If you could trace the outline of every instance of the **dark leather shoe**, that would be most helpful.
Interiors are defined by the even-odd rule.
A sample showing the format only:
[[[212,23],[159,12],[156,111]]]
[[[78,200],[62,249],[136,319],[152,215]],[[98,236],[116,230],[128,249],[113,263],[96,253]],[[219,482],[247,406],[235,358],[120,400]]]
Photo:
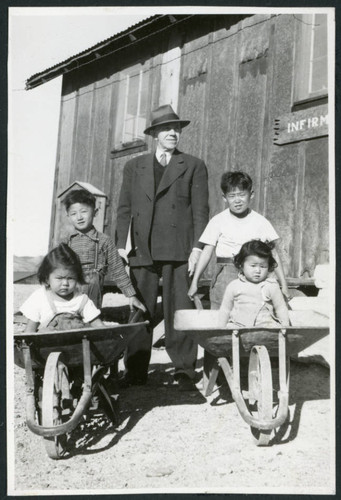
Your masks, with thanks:
[[[121,388],[125,388],[133,386],[141,386],[146,384],[147,382],[147,377],[141,377],[133,376],[126,374],[126,375],[119,379],[118,378],[118,383]]]
[[[184,373],[178,373],[174,375],[174,379],[178,386],[180,391],[193,391],[197,390],[193,380],[187,375]]]

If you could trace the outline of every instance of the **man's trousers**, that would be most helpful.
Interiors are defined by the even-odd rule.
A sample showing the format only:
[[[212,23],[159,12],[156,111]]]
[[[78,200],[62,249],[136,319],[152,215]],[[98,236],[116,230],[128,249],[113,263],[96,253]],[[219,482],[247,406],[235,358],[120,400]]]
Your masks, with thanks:
[[[155,261],[152,266],[140,267],[131,267],[130,276],[139,298],[146,306],[151,324],[151,328],[144,334],[135,336],[126,351],[125,362],[128,377],[142,381],[146,380],[151,353],[152,343],[152,330],[155,325],[154,321],[156,309],[160,278],[162,278],[162,301],[165,326],[165,343],[167,352],[175,368],[175,373],[184,373],[194,379],[197,354],[197,345],[189,338],[183,334],[175,332],[173,327],[174,317],[174,312],[179,309],[193,309],[193,304],[187,295],[190,283],[190,279],[188,275],[188,262],[181,262]]]

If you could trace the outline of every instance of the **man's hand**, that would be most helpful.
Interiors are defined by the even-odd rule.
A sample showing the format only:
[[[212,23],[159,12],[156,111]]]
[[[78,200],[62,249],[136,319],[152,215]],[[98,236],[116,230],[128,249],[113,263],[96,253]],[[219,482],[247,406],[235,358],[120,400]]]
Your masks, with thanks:
[[[126,263],[126,264],[130,264],[129,263],[127,252],[125,249],[120,248],[119,247],[118,252],[120,256]]]
[[[199,260],[201,254],[201,250],[197,248],[194,248],[191,253],[188,260],[188,268],[189,276],[191,276],[193,275],[197,264]]]

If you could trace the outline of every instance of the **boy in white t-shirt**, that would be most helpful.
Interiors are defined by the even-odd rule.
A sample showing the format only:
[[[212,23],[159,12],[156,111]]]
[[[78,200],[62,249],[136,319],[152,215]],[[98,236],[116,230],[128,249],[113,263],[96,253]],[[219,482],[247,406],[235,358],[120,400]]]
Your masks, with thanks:
[[[258,239],[264,242],[275,242],[279,237],[272,225],[266,218],[250,208],[250,203],[254,195],[251,178],[247,173],[237,171],[223,173],[221,180],[221,187],[227,208],[212,218],[209,222],[199,240],[204,246],[196,268],[188,295],[192,300],[198,289],[198,282],[209,262],[215,249],[217,261],[215,271],[212,278],[210,293],[211,309],[219,309],[226,287],[232,280],[237,278],[238,271],[234,264],[234,257],[239,251],[242,245],[248,241]],[[289,291],[286,283],[280,258],[275,246],[272,252],[278,266],[275,271],[284,295],[289,299]]]

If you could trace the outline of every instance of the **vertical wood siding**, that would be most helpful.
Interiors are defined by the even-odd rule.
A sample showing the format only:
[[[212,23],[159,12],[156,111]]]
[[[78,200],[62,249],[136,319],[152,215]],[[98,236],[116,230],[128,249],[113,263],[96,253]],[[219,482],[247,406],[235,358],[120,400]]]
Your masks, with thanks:
[[[315,265],[328,256],[328,140],[323,138],[280,146],[272,144],[274,119],[292,111],[293,79],[296,21],[293,15],[217,16],[196,16],[171,29],[161,37],[155,37],[140,44],[138,49],[128,50],[118,56],[110,56],[64,76],[59,141],[59,152],[56,169],[55,194],[59,193],[75,180],[90,182],[109,196],[106,218],[106,232],[114,237],[116,222],[116,212],[124,165],[132,155],[109,159],[114,144],[117,111],[120,71],[143,61],[150,69],[149,105],[152,109],[171,100],[181,118],[192,120],[181,136],[180,149],[204,159],[209,170],[210,216],[214,215],[224,208],[220,190],[220,178],[223,171],[241,169],[249,173],[253,179],[255,193],[253,208],[266,216],[273,224],[281,238],[280,247],[286,274],[291,277],[304,278],[312,276]],[[56,216],[52,218],[51,242],[56,243],[65,230],[65,218],[57,202]],[[153,139],[145,137],[149,150],[153,149]]]
[[[329,240],[328,187],[328,171],[326,168],[328,164],[328,142],[324,139],[318,139],[311,141],[307,141],[306,145],[305,166],[304,187],[302,213],[302,251],[300,273],[303,277],[309,277],[313,275],[316,264],[324,263],[324,259],[328,259]]]
[[[59,137],[59,142],[58,146],[59,154],[57,158],[55,182],[54,187],[54,198],[55,208],[52,212],[51,247],[55,246],[69,231],[70,227],[65,216],[65,212],[58,198],[59,193],[63,192],[70,185],[70,179],[73,174],[73,159],[74,137],[74,132],[76,128],[77,104],[77,91],[74,87],[74,81],[68,81],[64,79],[63,82]]]

